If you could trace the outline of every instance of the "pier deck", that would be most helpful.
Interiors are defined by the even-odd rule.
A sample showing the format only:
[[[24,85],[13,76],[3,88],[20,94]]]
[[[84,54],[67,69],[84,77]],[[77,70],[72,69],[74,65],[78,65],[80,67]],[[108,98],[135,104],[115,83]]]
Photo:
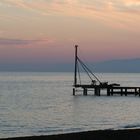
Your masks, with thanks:
[[[130,95],[136,95],[134,96],[139,95],[140,97],[140,87],[131,87],[121,86],[117,86],[105,85],[107,86],[101,85],[74,85],[74,87],[75,87],[73,90],[73,95],[75,95],[75,89],[76,88],[82,88],[83,90],[83,95],[87,95],[88,94],[88,90],[91,89],[95,90],[94,91],[94,94],[98,96],[102,95],[101,94],[101,90],[106,90],[106,95],[109,96],[117,94],[122,96],[125,95],[125,96]]]

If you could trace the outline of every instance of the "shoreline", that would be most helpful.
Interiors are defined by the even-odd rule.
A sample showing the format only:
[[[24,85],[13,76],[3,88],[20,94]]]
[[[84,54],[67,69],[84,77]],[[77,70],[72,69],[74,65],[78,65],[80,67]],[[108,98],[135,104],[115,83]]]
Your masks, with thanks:
[[[19,137],[13,138],[1,138],[0,140],[119,140],[117,139],[129,140],[133,139],[134,140],[140,140],[140,129],[125,129],[121,130],[98,130],[92,131],[78,132],[63,134],[50,135],[36,136]]]

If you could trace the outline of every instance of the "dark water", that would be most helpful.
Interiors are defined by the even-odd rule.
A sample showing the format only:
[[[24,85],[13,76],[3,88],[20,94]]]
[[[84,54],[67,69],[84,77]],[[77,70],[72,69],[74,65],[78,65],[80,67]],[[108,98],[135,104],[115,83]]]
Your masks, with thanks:
[[[95,96],[94,97],[92,92],[88,92],[91,94],[85,97],[80,95],[83,94],[79,92],[77,96],[72,96],[73,73],[0,73],[0,138],[8,137],[38,135],[54,134],[71,132],[88,130],[109,129],[140,128],[140,97],[130,96],[125,97],[115,96],[111,97],[103,96],[99,97]],[[108,74],[96,74],[102,81],[116,82],[120,83],[125,86],[140,86],[140,74]],[[82,80],[88,84],[86,76]]]

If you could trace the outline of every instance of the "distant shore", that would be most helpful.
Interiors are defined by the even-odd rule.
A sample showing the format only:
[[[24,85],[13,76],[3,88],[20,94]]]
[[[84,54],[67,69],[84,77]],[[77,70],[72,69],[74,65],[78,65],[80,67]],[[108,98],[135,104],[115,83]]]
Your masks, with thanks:
[[[91,131],[83,132],[79,132],[64,134],[53,135],[43,136],[36,136],[24,137],[10,138],[0,139],[1,140],[122,140],[120,139],[125,140],[140,140],[140,129],[127,129],[123,130],[103,130]]]

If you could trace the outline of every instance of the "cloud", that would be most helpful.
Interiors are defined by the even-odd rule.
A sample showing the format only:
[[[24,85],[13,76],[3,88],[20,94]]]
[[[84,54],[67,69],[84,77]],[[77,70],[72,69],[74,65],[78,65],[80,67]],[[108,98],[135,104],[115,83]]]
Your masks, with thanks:
[[[75,17],[86,18],[100,22],[105,25],[110,27],[128,30],[137,30],[132,27],[137,26],[136,23],[139,23],[140,19],[139,17],[140,11],[140,1],[138,0],[116,0],[118,1],[110,0],[104,0],[100,1],[96,0],[92,1],[82,0],[36,0],[32,1],[26,0],[3,0],[5,1],[0,1],[1,4],[3,4],[8,7],[14,7],[22,10],[28,12],[31,12],[35,14],[37,13],[41,15],[42,16],[54,15],[61,16],[66,16]],[[17,13],[16,17],[19,17],[18,12]],[[32,18],[34,17],[35,18],[37,16],[32,16]],[[28,16],[27,12],[26,16]],[[21,19],[23,18],[18,18]]]
[[[127,6],[132,7],[130,6],[135,7],[139,6],[140,8],[140,0],[124,0],[124,4]]]
[[[40,13],[42,15],[57,14],[73,16],[80,16],[80,17],[85,15],[97,13],[102,13],[106,11],[120,12],[123,11],[127,12],[128,8],[130,9],[128,10],[137,10],[137,7],[134,6],[140,6],[140,1],[138,0],[120,0],[116,1],[112,0],[104,0],[100,1],[94,0],[95,1],[77,0],[41,0],[37,1],[37,0],[32,1],[26,0],[5,0],[0,2],[2,6],[2,4],[3,4],[8,7],[14,7],[22,9],[29,11],[36,12]],[[127,9],[126,11],[123,9]]]
[[[18,0],[5,0],[0,2],[1,4],[2,6],[2,4],[6,6],[4,7],[8,6],[6,7],[16,7],[21,8],[30,9],[30,6],[28,5],[28,1]]]
[[[13,39],[0,39],[0,45],[24,45],[29,44],[33,42],[32,40],[27,40]]]
[[[55,0],[41,0],[37,1],[37,0],[32,1],[24,0],[3,0],[5,1],[0,1],[0,5],[4,5],[5,7],[18,8],[23,10],[32,11],[30,12],[40,13],[42,15],[46,15],[50,13],[51,12],[55,12],[55,9],[57,11],[56,12],[61,11],[60,9],[56,9],[53,7],[60,4],[61,5],[62,3],[62,6],[65,2],[64,3],[62,2],[58,2]]]
[[[12,45],[17,46],[17,45],[21,46],[25,46],[27,45],[30,46],[28,45],[39,44],[46,44],[50,42],[51,42],[51,40],[45,39],[31,40],[16,39],[12,39],[0,38],[0,46],[3,45]]]
[[[100,1],[94,0],[95,1],[77,0],[41,0],[36,0],[32,1],[26,0],[5,0],[0,2],[1,6],[3,4],[8,7],[15,7],[23,9],[30,10],[34,11],[39,12],[44,15],[46,14],[46,15],[50,13],[55,13],[68,14],[75,12],[76,10],[78,15],[79,13],[79,11],[83,10],[98,11],[102,11],[105,9],[111,9],[116,10],[122,8],[127,8],[129,5],[129,8],[134,8],[134,6],[140,6],[140,1],[138,0],[120,0],[116,1],[112,0],[104,0]]]

